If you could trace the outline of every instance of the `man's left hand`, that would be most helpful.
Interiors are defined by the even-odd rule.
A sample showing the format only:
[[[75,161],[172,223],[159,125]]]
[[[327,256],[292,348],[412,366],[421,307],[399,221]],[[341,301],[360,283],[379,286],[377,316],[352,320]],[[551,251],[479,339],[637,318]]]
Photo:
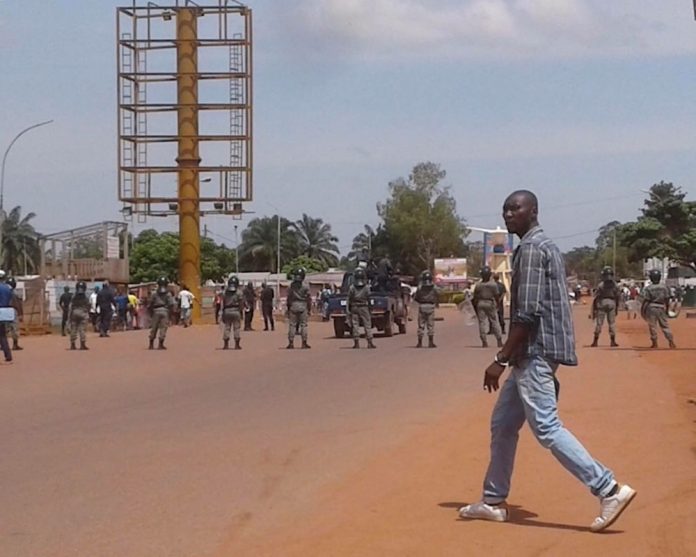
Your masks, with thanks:
[[[484,390],[486,390],[490,393],[499,389],[499,379],[503,373],[506,367],[494,362],[488,366],[488,367],[485,371],[483,385]]]

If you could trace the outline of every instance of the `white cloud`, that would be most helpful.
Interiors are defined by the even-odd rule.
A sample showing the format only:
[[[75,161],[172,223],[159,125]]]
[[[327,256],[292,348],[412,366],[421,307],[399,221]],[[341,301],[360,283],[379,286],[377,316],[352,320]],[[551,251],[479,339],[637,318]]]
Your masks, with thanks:
[[[297,0],[286,20],[295,29],[299,42],[310,46],[317,56],[342,54],[348,57],[375,59],[389,59],[409,56],[422,57],[442,57],[459,59],[584,57],[589,56],[640,56],[677,54],[696,51],[696,29],[690,3],[683,0],[662,0],[656,3],[649,0],[526,0]]]

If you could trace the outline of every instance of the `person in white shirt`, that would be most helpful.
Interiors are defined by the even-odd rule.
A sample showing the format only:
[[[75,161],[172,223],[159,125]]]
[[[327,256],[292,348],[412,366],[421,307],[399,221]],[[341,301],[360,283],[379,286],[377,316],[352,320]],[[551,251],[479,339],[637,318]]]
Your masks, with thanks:
[[[181,309],[181,322],[183,323],[184,327],[188,327],[191,323],[191,311],[194,299],[196,299],[194,295],[187,289],[186,285],[182,285],[182,289],[178,295],[179,304]]]
[[[97,299],[99,288],[98,286],[95,286],[93,291],[89,297],[89,318],[93,328],[96,333],[97,331],[97,322],[99,311],[97,303]]]

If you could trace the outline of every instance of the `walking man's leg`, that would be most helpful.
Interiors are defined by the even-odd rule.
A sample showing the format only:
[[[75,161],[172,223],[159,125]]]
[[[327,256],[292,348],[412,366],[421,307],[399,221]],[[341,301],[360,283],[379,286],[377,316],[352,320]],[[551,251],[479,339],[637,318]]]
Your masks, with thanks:
[[[6,324],[0,321],[0,348],[2,349],[6,362],[12,362],[12,355],[7,338]]]

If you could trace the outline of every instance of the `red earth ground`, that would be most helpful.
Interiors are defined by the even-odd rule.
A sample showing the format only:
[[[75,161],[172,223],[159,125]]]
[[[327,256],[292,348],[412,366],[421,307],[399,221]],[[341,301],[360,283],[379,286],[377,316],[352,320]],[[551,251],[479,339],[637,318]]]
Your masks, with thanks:
[[[311,351],[284,351],[285,331],[245,333],[242,352],[219,351],[219,330],[210,325],[170,331],[167,352],[147,351],[144,331],[115,334],[109,339],[89,338],[90,352],[68,352],[64,337],[28,338],[14,365],[0,367],[0,479],[0,556],[279,556],[583,555],[696,556],[696,380],[696,320],[671,320],[680,349],[650,351],[645,322],[619,320],[619,349],[588,348],[591,330],[584,307],[576,310],[580,367],[561,369],[561,417],[593,454],[639,491],[635,502],[606,534],[589,534],[588,527],[599,507],[596,500],[523,430],[511,497],[511,523],[503,524],[459,520],[455,509],[478,498],[488,455],[488,421],[496,396],[481,391],[482,372],[496,350],[478,348],[475,328],[464,326],[460,313],[442,309],[435,350],[413,350],[414,333],[376,340],[379,350],[349,350],[351,341],[331,339],[329,324],[311,323]]]

